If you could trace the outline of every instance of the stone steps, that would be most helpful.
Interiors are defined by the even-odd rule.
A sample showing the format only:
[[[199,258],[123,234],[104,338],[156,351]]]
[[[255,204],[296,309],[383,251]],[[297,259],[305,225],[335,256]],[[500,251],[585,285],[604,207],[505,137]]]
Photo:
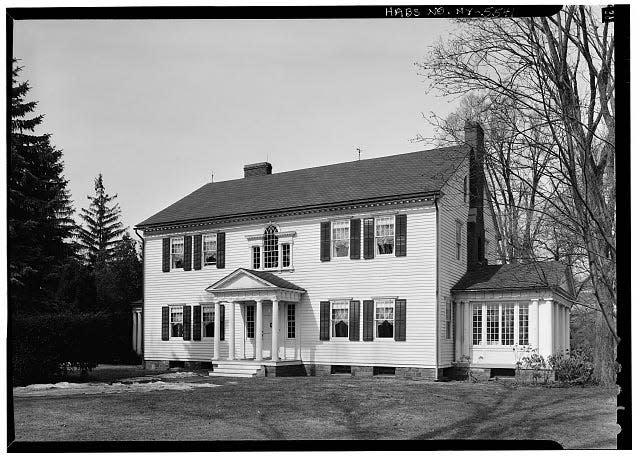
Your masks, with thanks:
[[[243,377],[248,378],[256,376],[258,371],[262,368],[262,364],[254,361],[236,361],[230,362],[220,361],[216,361],[216,366],[209,375],[217,377]]]

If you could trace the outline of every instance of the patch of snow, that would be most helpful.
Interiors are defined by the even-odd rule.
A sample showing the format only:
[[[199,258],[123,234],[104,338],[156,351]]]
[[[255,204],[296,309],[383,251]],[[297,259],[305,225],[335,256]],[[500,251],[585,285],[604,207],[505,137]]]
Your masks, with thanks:
[[[214,388],[222,385],[210,383],[196,383],[155,381],[146,383],[132,383],[128,384],[117,382],[111,384],[99,383],[74,383],[62,382],[54,384],[37,384],[24,387],[17,387],[13,389],[14,397],[53,396],[60,396],[82,394],[108,394],[134,392],[147,392],[164,390],[185,391],[191,390],[197,388]]]
[[[177,372],[162,374],[158,375],[158,377],[165,378],[178,378],[195,377],[199,376],[197,373],[189,371],[184,371],[182,372]]]

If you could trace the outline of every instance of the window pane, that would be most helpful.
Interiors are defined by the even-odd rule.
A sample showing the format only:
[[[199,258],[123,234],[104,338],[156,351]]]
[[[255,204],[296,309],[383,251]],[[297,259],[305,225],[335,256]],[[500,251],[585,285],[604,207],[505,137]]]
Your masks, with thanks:
[[[203,308],[202,320],[204,337],[214,337],[215,333],[215,313],[214,308],[206,307],[208,308]]]
[[[502,345],[514,345],[514,306],[509,304],[503,304],[502,323]]]
[[[287,337],[290,338],[295,338],[295,305],[292,304],[288,304],[287,309]]]
[[[473,309],[473,345],[477,345],[481,344],[482,338],[482,304],[474,304]]]
[[[395,304],[394,300],[381,300],[375,302],[375,315],[376,337],[379,338],[393,338],[394,318],[394,312]]]
[[[203,246],[204,264],[216,264],[217,246],[217,235],[205,235],[203,238]]]
[[[394,217],[380,217],[375,219],[375,231],[376,243],[378,254],[392,254],[393,252],[395,240],[394,235],[394,224],[395,222]]]
[[[345,301],[332,302],[331,316],[332,318],[332,337],[348,337],[349,302]]]
[[[332,234],[333,256],[336,257],[344,257],[349,255],[349,221],[337,221],[332,223]]]
[[[519,345],[529,345],[529,338],[528,329],[529,325],[528,316],[528,311],[529,309],[528,304],[521,304],[519,307]]]
[[[499,343],[499,305],[495,304],[490,304],[492,305],[487,305],[487,344],[491,345],[495,345]]]
[[[291,263],[291,245],[289,244],[283,244],[282,247],[282,266],[285,267],[289,267]]]
[[[255,338],[255,306],[246,306],[246,320],[247,338]]]
[[[264,255],[264,268],[274,268],[278,267],[278,239],[275,233],[277,233],[277,228],[271,224],[265,231],[263,239]]]

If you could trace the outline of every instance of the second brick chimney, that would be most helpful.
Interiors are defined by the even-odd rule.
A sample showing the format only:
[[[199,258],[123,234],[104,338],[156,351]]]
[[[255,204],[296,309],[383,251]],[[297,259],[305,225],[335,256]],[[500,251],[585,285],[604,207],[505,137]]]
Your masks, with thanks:
[[[476,122],[466,121],[464,129],[465,137],[465,144],[472,148],[469,163],[469,212],[467,224],[467,266],[468,270],[474,269],[485,263],[485,243],[484,212],[485,178],[483,169],[484,167],[484,132],[480,124]]]

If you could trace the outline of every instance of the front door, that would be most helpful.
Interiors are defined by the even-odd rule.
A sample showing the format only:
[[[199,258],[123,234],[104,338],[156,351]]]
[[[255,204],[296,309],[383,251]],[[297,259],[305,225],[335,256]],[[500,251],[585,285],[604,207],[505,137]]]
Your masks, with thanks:
[[[263,304],[263,329],[262,354],[263,358],[271,357],[272,330],[272,306],[268,304]]]

